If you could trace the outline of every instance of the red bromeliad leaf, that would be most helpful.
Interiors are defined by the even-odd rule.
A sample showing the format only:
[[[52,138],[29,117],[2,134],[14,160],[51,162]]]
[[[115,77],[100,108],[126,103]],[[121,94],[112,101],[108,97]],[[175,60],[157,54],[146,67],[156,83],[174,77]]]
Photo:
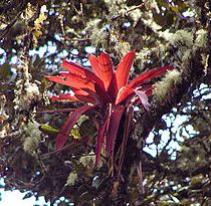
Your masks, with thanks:
[[[102,105],[101,106],[106,104],[107,103],[112,102],[111,96],[108,94],[110,93],[108,93],[103,89],[96,84],[95,86],[95,90],[99,98],[99,103],[100,101]]]
[[[94,91],[95,89],[94,83],[88,79],[82,78],[79,76],[74,75],[69,73],[60,73],[60,75],[54,76],[46,76],[49,80],[54,82],[57,83],[68,86],[73,88],[80,89],[86,88],[91,90]]]
[[[74,91],[76,98],[77,98],[81,101],[89,103],[98,104],[99,102],[99,100],[97,99],[99,99],[96,93],[88,89],[77,89],[79,90],[75,89],[71,89]]]
[[[56,148],[57,150],[62,148],[66,142],[72,128],[82,114],[91,109],[95,108],[103,114],[100,117],[102,126],[98,129],[98,133],[96,141],[96,165],[98,164],[102,148],[105,144],[107,153],[111,164],[113,164],[114,158],[114,151],[118,132],[123,113],[125,112],[125,109],[132,105],[140,102],[147,111],[150,105],[148,101],[148,96],[152,95],[153,88],[149,81],[164,74],[168,70],[173,69],[173,67],[169,66],[152,69],[141,74],[129,83],[128,82],[130,69],[132,66],[135,55],[135,51],[131,51],[124,56],[118,65],[116,70],[114,73],[111,57],[106,53],[102,53],[97,57],[93,55],[88,56],[91,64],[93,72],[77,64],[71,62],[63,61],[62,66],[69,71],[64,72],[60,72],[60,74],[56,76],[47,76],[48,80],[64,85],[69,86],[74,92],[74,96],[62,94],[51,99],[60,101],[64,100],[75,101],[82,101],[86,103],[86,105],[77,109],[70,114],[61,129],[56,139]],[[119,158],[119,166],[122,164],[130,126],[131,116],[128,116],[126,111],[126,121],[124,129],[125,133],[122,138],[121,154]],[[89,103],[93,103],[95,107],[87,105]]]
[[[158,77],[165,73],[167,70],[171,70],[174,68],[171,66],[166,66],[164,67],[160,67],[152,69],[141,74],[131,81],[128,86],[135,89],[135,88],[143,83],[144,83],[156,77]]]
[[[107,53],[103,52],[102,52],[99,57],[92,55],[89,56],[89,60],[91,64],[93,70],[96,76],[103,81],[104,86],[105,90],[108,90],[110,84],[113,77],[113,66],[112,61],[110,57]]]
[[[127,86],[126,87],[122,87],[118,93],[117,96],[115,103],[116,105],[119,104],[133,96],[135,94],[136,94],[139,96],[139,100],[140,99],[140,95],[142,94],[139,93],[140,89],[137,94],[137,91],[137,89],[133,89]],[[149,86],[145,86],[140,90],[147,96],[147,97],[152,95],[152,87],[150,84]]]
[[[123,114],[125,107],[121,105],[117,105],[112,108],[112,114],[111,112],[110,122],[108,130],[106,146],[106,150],[111,158],[113,158],[113,155],[115,143],[120,124],[121,118]]]
[[[149,84],[147,85],[141,86],[141,91],[144,91],[145,92],[147,96],[151,96],[153,91],[153,85]]]
[[[129,52],[124,56],[119,64],[118,63],[117,69],[115,75],[117,90],[119,90],[119,89],[127,84],[129,77],[129,72],[132,66],[135,55],[135,53],[136,52],[132,51],[130,52]]]
[[[120,152],[118,160],[118,169],[119,169],[118,173],[118,177],[120,177],[121,173],[121,170],[125,155],[125,152],[128,141],[129,135],[131,129],[131,125],[134,113],[134,110],[131,104],[126,108],[125,114],[124,129],[123,137],[122,138],[122,142],[120,148]]]
[[[96,84],[94,80],[91,78],[85,77],[83,78],[82,76],[70,73],[71,72],[66,73],[68,72],[60,72],[60,76],[65,79],[66,77],[68,81],[72,81],[72,84],[75,85],[71,87],[79,89],[81,88],[84,89],[89,89],[94,91],[94,87],[95,87],[94,85]]]
[[[66,61],[67,60],[64,60],[61,65],[64,68],[68,70],[71,74],[75,74],[77,76],[81,76],[81,78],[86,79],[86,78],[91,80],[92,82],[96,82],[96,84],[97,84],[103,88],[103,83],[101,79],[97,77],[94,73],[83,67],[75,63]]]
[[[115,102],[116,105],[119,104],[125,100],[134,93],[134,90],[131,88],[127,86],[125,86],[121,88],[117,94],[117,96]]]
[[[85,78],[90,75],[88,74],[91,73],[90,71],[80,65],[77,64],[72,62],[68,62],[67,60],[63,60],[62,65],[61,63],[61,67],[62,67],[67,70],[71,73],[76,75],[78,76],[82,76],[82,78]]]
[[[81,115],[94,107],[87,105],[86,105],[77,109],[70,113],[66,121],[62,127],[59,133],[56,138],[56,150],[58,150],[62,149],[68,138],[70,132],[72,128],[75,124]]]
[[[143,106],[146,110],[149,110],[150,105],[148,101],[148,97],[144,91],[136,90],[134,90],[136,94],[139,98]]]
[[[152,87],[147,89],[146,88],[145,92],[147,96],[151,96],[153,92],[153,88]]]
[[[89,61],[91,65],[93,71],[96,76],[101,79],[101,75],[102,77],[101,72],[100,70],[101,70],[99,65],[98,60],[96,56],[92,54],[90,54],[88,58],[89,58]]]
[[[80,101],[75,95],[67,94],[59,94],[61,95],[53,96],[52,95],[51,100],[54,101],[66,101],[73,102]]]
[[[141,74],[133,80],[127,85],[120,88],[119,92],[117,94],[116,101],[115,99],[115,104],[118,104],[129,98],[134,92],[135,89],[140,85],[152,79],[153,78],[161,76],[164,73],[168,70],[170,70],[174,68],[170,66],[165,66],[167,67],[161,67],[153,69],[149,71],[145,72]],[[147,96],[150,96],[152,93],[152,86],[150,85],[148,86],[142,86],[144,87],[140,90],[147,91]]]
[[[141,89],[141,91],[145,92],[145,93],[147,96],[148,97],[152,95],[153,90],[152,85],[150,85],[145,88]],[[136,95],[136,97],[133,101],[134,106],[136,104],[140,104],[141,103],[142,104],[141,100],[138,95],[137,97]]]
[[[100,156],[102,148],[105,138],[107,134],[107,133],[110,123],[112,109],[112,105],[110,104],[109,103],[108,110],[108,114],[106,118],[104,123],[101,128],[99,128],[98,134],[97,136],[95,152],[96,156],[96,160],[95,164],[98,165],[100,158]]]
[[[81,77],[84,78],[88,77],[89,78],[93,78],[91,77],[95,75],[90,71],[83,67],[77,64],[72,62],[68,62],[67,60],[63,60],[62,65],[61,63],[61,67],[62,67],[67,70],[71,73]]]
[[[97,166],[99,162],[100,158],[100,156],[102,148],[104,142],[107,125],[107,121],[105,121],[103,125],[101,125],[103,126],[99,128],[98,131],[96,142],[96,146],[95,150],[96,158],[95,165]]]
[[[101,70],[103,78],[102,79],[104,83],[105,87],[106,91],[110,85],[111,81],[113,77],[114,72],[113,69],[113,63],[111,58],[107,53],[103,52],[98,58],[98,60]]]

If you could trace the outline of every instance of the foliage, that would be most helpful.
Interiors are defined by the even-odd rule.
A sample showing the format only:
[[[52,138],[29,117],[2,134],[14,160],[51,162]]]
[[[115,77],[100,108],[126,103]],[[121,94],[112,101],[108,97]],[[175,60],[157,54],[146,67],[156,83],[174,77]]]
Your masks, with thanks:
[[[25,0],[12,0],[0,2],[0,106],[0,174],[5,180],[5,190],[19,189],[37,197],[43,196],[53,204],[69,204],[73,202],[77,205],[150,205],[211,205],[210,164],[211,111],[210,104],[211,54],[210,1],[205,0],[199,1],[177,0],[173,1],[157,0],[134,0],[130,1],[92,0],[37,1]],[[112,107],[124,108],[124,111],[131,111],[125,100],[115,105],[116,90],[112,101],[106,101],[109,85],[115,87],[109,75],[103,78],[97,71],[101,60],[117,65],[121,58],[126,62],[127,54],[132,58],[134,54],[132,50],[136,50],[136,58],[130,73],[129,85],[137,76],[153,72],[152,68],[162,68],[166,65],[171,65],[176,69],[168,72],[163,78],[152,79],[155,75],[149,76],[149,89],[153,84],[153,90],[148,99],[150,105],[147,111],[138,105],[134,107],[133,115],[119,115],[119,123],[115,144],[113,143],[114,156],[106,154],[102,147],[97,131],[102,131],[109,111],[106,103],[111,103]],[[81,86],[81,75],[77,80],[79,84],[75,89],[73,67],[80,72],[85,71],[84,76],[90,80],[86,85],[91,85],[91,91],[86,87],[81,96],[77,88]],[[120,174],[111,176],[112,170],[106,163],[109,158],[119,159],[125,153]],[[69,85],[75,93],[74,101],[50,102],[48,97],[52,95],[54,100],[69,97]],[[72,120],[75,113],[74,124],[69,124],[64,136],[61,132],[64,128],[65,120]],[[68,139],[58,146],[59,135]],[[89,71],[88,56],[96,77]],[[52,80],[65,85],[51,83],[45,78],[46,74]],[[128,135],[127,144],[123,144],[125,130]],[[98,158],[98,167],[95,167],[95,148]],[[122,67],[127,69],[128,75],[132,62]],[[90,100],[98,109],[90,110]],[[61,61],[63,67],[68,70],[65,74],[60,68]],[[125,75],[121,72],[117,79],[119,81]],[[117,149],[124,145],[123,154]],[[98,137],[98,146],[94,147],[97,135]],[[96,99],[105,103],[96,104]],[[125,122],[131,122],[127,129]],[[60,149],[55,151],[56,144]],[[119,170],[114,166],[114,172]],[[103,111],[99,112],[105,104]],[[65,201],[60,199],[65,196]],[[87,111],[86,115],[80,115]]]
[[[63,94],[51,97],[53,100],[74,102],[80,101],[88,103],[88,104],[72,111],[60,131],[56,138],[56,146],[57,150],[62,149],[68,138],[70,132],[72,131],[73,127],[82,114],[93,109],[95,113],[99,114],[100,118],[94,120],[95,123],[99,122],[96,126],[97,130],[96,151],[96,164],[99,163],[101,151],[105,145],[105,150],[109,159],[110,165],[109,167],[111,171],[116,167],[121,175],[121,165],[125,158],[123,158],[132,118],[133,108],[139,101],[148,111],[149,107],[148,97],[152,92],[152,86],[148,83],[151,79],[160,75],[169,69],[173,68],[169,66],[156,68],[139,75],[128,83],[129,73],[135,54],[133,51],[126,54],[118,65],[116,70],[114,71],[112,62],[110,56],[105,53],[101,53],[99,57],[92,55],[88,57],[92,67],[93,72],[86,69],[76,64],[64,61],[62,65],[69,71],[67,72],[61,72],[56,76],[47,76],[48,80],[71,87],[73,94]],[[117,134],[122,117],[128,120],[124,122],[125,128],[121,137]],[[115,152],[115,145],[117,145],[117,135],[121,142],[117,152]],[[114,156],[114,152],[117,154],[119,153],[119,157]]]

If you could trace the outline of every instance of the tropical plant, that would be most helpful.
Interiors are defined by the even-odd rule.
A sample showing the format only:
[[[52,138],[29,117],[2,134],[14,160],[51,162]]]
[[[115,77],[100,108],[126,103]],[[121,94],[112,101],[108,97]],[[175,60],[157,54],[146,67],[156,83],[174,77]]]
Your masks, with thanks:
[[[101,205],[211,205],[211,161],[211,94],[211,32],[210,15],[211,1],[207,0],[168,0],[65,0],[59,1],[5,0],[0,2],[0,176],[4,181],[4,190],[18,190],[27,193],[24,198],[34,196],[38,198],[42,196],[52,204]],[[133,67],[129,73],[129,66],[123,65],[128,71],[117,73],[118,67],[101,64],[112,60],[103,52],[98,58],[92,55],[105,51],[109,53],[115,66],[127,52],[134,59],[134,53],[131,49],[136,51]],[[171,65],[175,68],[160,78],[162,72],[156,75],[150,73],[155,67]],[[144,77],[146,72],[149,76],[137,86],[129,87],[137,76]],[[47,81],[45,75],[51,75],[59,81],[57,84]],[[68,70],[59,73],[62,58],[71,62],[64,61],[62,66]],[[117,81],[123,81],[130,72],[128,81],[121,85]],[[88,67],[88,55],[93,68]],[[53,95],[51,99],[57,101],[49,101],[49,93]],[[63,85],[59,82],[65,82],[71,86]],[[64,132],[63,127],[68,128]]]
[[[106,150],[106,156],[109,157],[110,168],[116,168],[121,169],[125,149],[132,119],[132,115],[134,106],[141,103],[147,111],[149,108],[149,103],[148,98],[152,93],[153,88],[150,80],[163,74],[168,70],[173,69],[171,66],[161,67],[155,68],[140,74],[132,80],[129,81],[129,73],[132,66],[135,55],[134,50],[126,54],[121,60],[115,71],[111,58],[107,53],[103,52],[97,57],[93,55],[88,56],[92,70],[87,69],[75,63],[64,60],[61,66],[67,70],[59,72],[59,74],[55,76],[46,76],[51,81],[70,87],[74,94],[61,94],[57,96],[53,96],[51,100],[82,102],[87,103],[71,112],[56,138],[56,149],[60,151],[66,142],[73,127],[80,117],[83,114],[91,110],[97,111],[100,117],[96,127],[98,131],[97,132],[96,144],[95,148],[96,152],[96,164],[98,164],[102,150]],[[119,127],[123,116],[126,121],[125,122],[124,131],[121,138],[118,138],[119,144],[116,153],[121,155],[117,157],[114,157],[116,141]]]

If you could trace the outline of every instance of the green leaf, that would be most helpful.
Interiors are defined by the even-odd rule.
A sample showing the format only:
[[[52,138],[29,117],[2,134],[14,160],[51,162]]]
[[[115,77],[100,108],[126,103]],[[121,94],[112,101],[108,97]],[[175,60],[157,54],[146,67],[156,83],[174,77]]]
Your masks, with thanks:
[[[51,134],[57,134],[59,131],[59,129],[57,129],[47,124],[43,124],[40,126],[40,130],[46,133]]]
[[[80,129],[76,126],[72,128],[71,132],[71,136],[75,139],[80,139],[81,137],[79,130]]]
[[[46,124],[42,124],[40,127],[40,130],[48,134],[52,134],[52,135],[54,134],[55,135],[59,133],[59,129],[55,128],[50,125]],[[80,136],[79,128],[77,127],[73,127],[69,135],[70,136],[74,138],[75,139],[80,139],[81,135]]]

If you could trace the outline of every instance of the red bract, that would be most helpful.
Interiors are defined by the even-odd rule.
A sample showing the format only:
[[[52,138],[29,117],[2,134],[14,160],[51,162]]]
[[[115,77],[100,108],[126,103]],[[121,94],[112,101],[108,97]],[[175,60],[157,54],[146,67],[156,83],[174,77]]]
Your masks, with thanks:
[[[76,109],[75,111],[71,112],[65,123],[62,127],[56,139],[56,149],[59,150],[63,147],[67,140],[68,135],[76,122],[82,114],[90,110],[97,110],[102,113],[100,125],[96,139],[96,162],[98,164],[102,150],[104,147],[111,162],[114,160],[114,148],[120,124],[123,114],[127,115],[126,108],[130,107],[134,104],[140,102],[146,110],[149,108],[148,96],[152,95],[152,85],[148,82],[153,78],[158,77],[164,74],[168,69],[174,69],[170,66],[154,68],[139,75],[129,82],[129,72],[132,66],[135,55],[134,50],[125,55],[117,66],[115,71],[111,58],[107,53],[103,52],[97,57],[93,55],[88,56],[93,71],[91,71],[77,64],[71,62],[63,61],[62,65],[67,71],[60,72],[58,76],[47,76],[48,80],[70,87],[74,93],[74,95],[62,94],[52,98],[53,100],[62,101],[77,101],[86,103],[85,105]]]

